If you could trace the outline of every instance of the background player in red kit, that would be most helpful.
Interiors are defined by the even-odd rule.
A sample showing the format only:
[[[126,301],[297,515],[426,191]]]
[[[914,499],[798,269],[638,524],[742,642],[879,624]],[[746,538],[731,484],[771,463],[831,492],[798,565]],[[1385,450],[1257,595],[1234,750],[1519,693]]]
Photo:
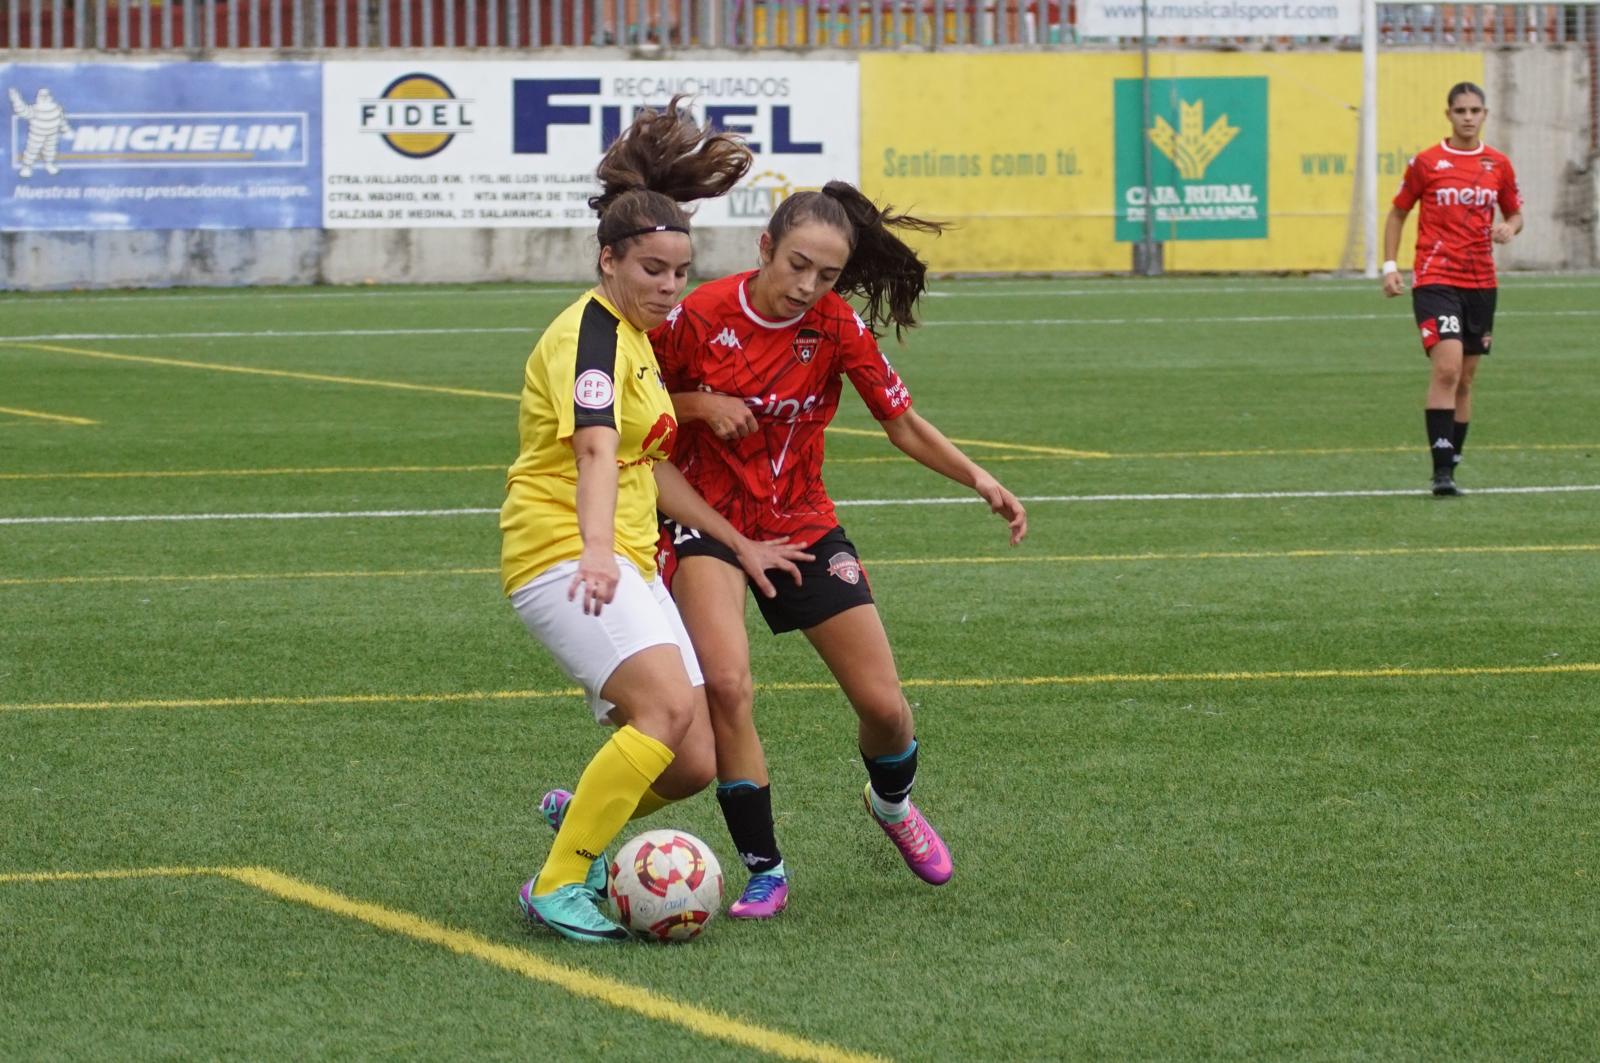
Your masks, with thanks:
[[[1506,243],[1523,229],[1522,200],[1509,158],[1479,140],[1488,113],[1482,88],[1464,81],[1449,89],[1446,114],[1453,128],[1450,137],[1416,155],[1409,163],[1386,223],[1384,238],[1383,293],[1389,298],[1404,292],[1404,280],[1395,261],[1404,223],[1411,208],[1420,203],[1412,304],[1422,344],[1433,365],[1424,411],[1433,465],[1432,493],[1449,497],[1460,493],[1454,482],[1454,466],[1459,463],[1471,417],[1471,387],[1481,356],[1490,352],[1497,291],[1492,243]],[[1494,221],[1497,206],[1503,221]]]
[[[915,305],[925,286],[925,265],[891,230],[939,231],[936,224],[883,212],[852,185],[831,181],[821,192],[801,192],[783,201],[760,239],[761,268],[711,282],[694,291],[651,336],[683,429],[672,460],[710,504],[746,536],[781,537],[809,549],[815,560],[800,565],[803,581],[778,574],[776,598],[757,601],[773,633],[801,629],[832,672],[858,716],[858,744],[867,769],[866,806],[916,875],[935,886],[948,880],[954,870],[948,848],[909,799],[919,757],[911,710],[902,692],[892,652],[855,548],[839,526],[821,478],[825,428],[834,415],[846,377],[895,445],[920,463],[976,491],[1008,524],[1014,546],[1026,534],[1026,515],[1015,497],[914,411],[905,385],[876,345],[877,326],[912,327]],[[752,875],[730,916],[770,918],[787,904],[788,879],[775,837],[768,773],[753,719],[753,687],[744,617],[746,578],[723,546],[697,531],[668,521],[662,538],[672,590],[705,671],[717,755],[718,797],[732,837]],[[839,293],[863,297],[864,321]]]

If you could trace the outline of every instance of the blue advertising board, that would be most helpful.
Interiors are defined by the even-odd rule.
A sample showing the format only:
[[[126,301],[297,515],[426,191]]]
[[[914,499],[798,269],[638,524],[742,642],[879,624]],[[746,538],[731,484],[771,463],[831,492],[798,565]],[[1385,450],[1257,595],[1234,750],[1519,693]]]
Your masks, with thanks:
[[[101,63],[87,64],[0,64],[0,88],[7,98],[0,106],[0,230],[260,229],[320,227],[322,218],[322,80],[320,63]]]

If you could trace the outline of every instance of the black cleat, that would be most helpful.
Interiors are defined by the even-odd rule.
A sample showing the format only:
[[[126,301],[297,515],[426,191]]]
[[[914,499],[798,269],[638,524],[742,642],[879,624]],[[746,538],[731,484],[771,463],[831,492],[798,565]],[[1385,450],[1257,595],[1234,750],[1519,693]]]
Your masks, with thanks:
[[[1431,485],[1432,495],[1442,497],[1451,497],[1460,496],[1463,492],[1458,488],[1450,472],[1439,472],[1433,476]]]

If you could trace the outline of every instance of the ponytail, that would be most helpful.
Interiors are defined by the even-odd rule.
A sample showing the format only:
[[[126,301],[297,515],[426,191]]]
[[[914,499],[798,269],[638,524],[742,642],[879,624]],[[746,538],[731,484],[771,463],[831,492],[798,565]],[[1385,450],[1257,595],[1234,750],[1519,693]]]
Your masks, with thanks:
[[[947,225],[879,208],[855,186],[843,181],[830,181],[821,190],[796,193],[782,202],[766,228],[774,247],[785,233],[805,221],[818,221],[832,226],[847,234],[851,248],[850,257],[833,287],[836,293],[859,296],[863,302],[862,318],[874,335],[893,324],[897,338],[916,325],[915,307],[926,286],[926,265],[894,230],[939,234]]]
[[[734,135],[699,126],[680,103],[685,97],[675,95],[664,111],[644,110],[607,150],[595,171],[603,190],[587,202],[600,218],[597,233],[599,244],[621,255],[630,240],[646,232],[664,229],[689,232],[689,213],[679,204],[723,195],[743,177],[752,163],[751,151]]]

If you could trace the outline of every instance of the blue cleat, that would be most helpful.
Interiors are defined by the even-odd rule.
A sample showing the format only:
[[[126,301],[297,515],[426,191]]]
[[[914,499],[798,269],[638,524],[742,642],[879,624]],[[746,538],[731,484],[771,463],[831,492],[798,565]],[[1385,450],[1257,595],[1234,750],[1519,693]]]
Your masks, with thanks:
[[[585,884],[575,883],[560,887],[548,894],[536,895],[532,893],[535,880],[531,879],[519,890],[519,903],[524,913],[532,923],[545,925],[567,939],[586,943],[627,940],[630,936],[626,929],[605,916],[598,908],[594,896]]]

